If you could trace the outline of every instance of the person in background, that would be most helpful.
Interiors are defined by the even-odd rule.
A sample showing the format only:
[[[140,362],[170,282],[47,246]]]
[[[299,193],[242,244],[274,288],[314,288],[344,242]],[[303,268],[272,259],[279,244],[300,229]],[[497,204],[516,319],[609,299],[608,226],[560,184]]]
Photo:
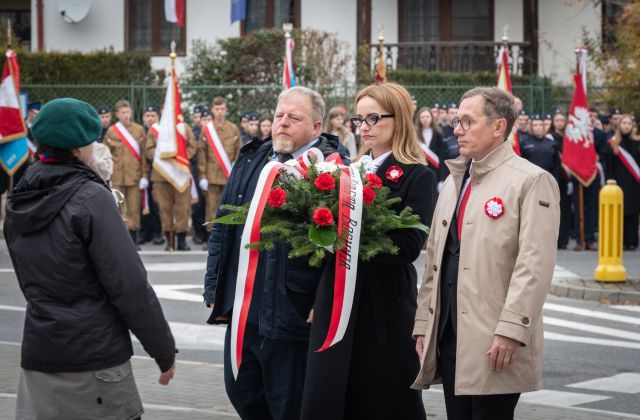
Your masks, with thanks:
[[[431,113],[436,125],[439,126],[439,114],[440,104],[436,102],[436,103],[433,104],[431,108]]]
[[[571,196],[573,192],[574,187],[570,176],[562,166],[557,180],[560,192],[560,211],[561,215],[558,239],[558,249],[567,249],[571,233],[571,229],[573,217]],[[552,123],[549,129],[548,133],[552,136],[558,147],[561,159],[564,141],[564,131],[566,124],[566,116],[557,108],[552,115]]]
[[[440,191],[444,180],[441,169],[445,166],[444,161],[446,158],[444,141],[441,134],[438,126],[435,121],[429,108],[424,107],[419,110],[417,114],[418,118],[415,125],[415,129],[419,142],[431,150],[438,160],[436,161],[430,156],[425,153],[428,164],[436,175],[438,188],[438,192]]]
[[[200,134],[200,130],[202,125],[201,122],[201,115],[202,111],[207,108],[200,105],[196,105],[193,109],[191,116],[192,130],[196,139],[198,139]]]
[[[271,130],[273,122],[273,121],[272,117],[268,116],[263,116],[259,121],[259,136],[258,134],[259,139],[263,140],[270,136],[271,136]]]
[[[249,119],[246,132],[248,136],[249,141],[258,136],[259,124],[260,117],[256,114],[252,113],[249,118]]]
[[[525,109],[521,109],[518,114],[518,116],[515,124],[516,126],[520,142],[528,135],[529,131],[529,113]]]
[[[99,115],[100,121],[101,119],[102,131],[101,138],[97,141],[101,143],[105,141],[106,133],[112,122],[112,114],[111,110],[108,106],[104,106],[99,107],[97,111]]]
[[[350,159],[354,159],[356,157],[357,151],[355,136],[348,130],[344,127],[344,121],[345,119],[341,108],[335,107],[330,109],[327,115],[324,130],[324,132],[337,136],[340,140],[340,142],[348,151]]]
[[[137,245],[142,245],[147,242],[151,242],[155,245],[162,245],[165,241],[162,235],[162,229],[158,205],[155,201],[153,191],[154,183],[150,182],[146,191],[148,204],[148,214],[145,214],[141,207],[141,228],[137,240]],[[159,123],[160,118],[159,107],[155,104],[151,103],[146,106],[142,117],[144,130],[147,137],[151,127],[155,124]],[[146,165],[147,171],[143,174],[143,178],[150,179],[151,174],[149,172],[154,157],[149,158],[142,155],[142,160],[147,159]]]
[[[149,128],[160,121],[160,115],[158,105],[151,103],[146,106],[142,117],[144,129],[145,129],[145,133],[148,133]]]
[[[240,124],[239,126],[240,134],[244,145],[246,143],[244,140],[247,133],[249,121],[250,115],[251,117],[251,112],[246,112],[241,116],[240,120]],[[250,137],[247,141],[247,142],[251,140]]]
[[[197,245],[203,245],[207,240],[207,231],[204,225],[205,222],[206,194],[201,188],[198,182],[195,182],[195,186],[198,196],[198,202],[191,205],[191,218],[193,233],[192,241]],[[205,140],[202,134],[202,128],[213,121],[211,113],[207,108],[203,106],[199,110],[200,115],[198,127],[194,127],[193,131],[196,142],[196,154],[190,159],[191,171],[193,180],[200,180],[200,172],[198,166],[198,161],[197,151],[200,147],[200,142]]]
[[[447,108],[445,123],[442,128],[442,136],[445,138],[452,136],[454,129],[451,123],[456,116],[458,112],[458,107],[456,103],[451,103]]]
[[[543,121],[544,133],[549,133],[549,131],[552,121],[552,115],[550,114],[545,114],[543,118]]]
[[[521,157],[549,172],[557,181],[560,173],[560,147],[551,134],[545,133],[543,118],[537,114],[533,114],[530,119],[531,121],[531,131],[527,137],[520,142]]]
[[[31,129],[32,125],[42,106],[42,103],[38,101],[34,102],[32,102],[27,105],[27,115],[25,119],[25,123],[28,129]]]
[[[48,102],[34,121],[33,132],[39,144],[37,154],[39,161],[29,167],[25,175],[8,197],[4,233],[17,280],[27,302],[22,342],[21,370],[16,402],[16,419],[87,419],[91,418],[138,419],[144,412],[130,361],[133,351],[131,331],[160,368],[159,384],[167,385],[175,373],[175,342],[158,300],[148,281],[144,265],[137,253],[108,186],[87,165],[92,161],[94,142],[100,138],[102,127],[98,114],[89,104],[70,98],[60,98]]]
[[[623,113],[621,109],[616,107],[610,109],[609,120],[610,118],[609,126],[609,130],[605,133],[607,133],[607,138],[609,139],[614,136],[618,128],[618,126],[622,118]]]
[[[607,159],[605,171],[609,179],[615,179],[618,186],[622,189],[624,196],[623,244],[624,250],[634,251],[638,248],[639,242],[640,189],[640,181],[634,175],[632,171],[634,164],[636,168],[640,166],[640,140],[636,129],[634,133],[634,122],[632,116],[623,114],[618,123],[616,132],[609,142],[610,152]],[[627,155],[632,161],[628,167],[621,159],[621,149],[627,152]]]

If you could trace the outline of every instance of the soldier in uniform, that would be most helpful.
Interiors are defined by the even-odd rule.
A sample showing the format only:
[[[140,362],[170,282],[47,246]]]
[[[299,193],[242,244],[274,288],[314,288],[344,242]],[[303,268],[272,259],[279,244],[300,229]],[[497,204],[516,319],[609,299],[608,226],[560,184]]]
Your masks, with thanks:
[[[202,105],[198,105],[194,106],[193,111],[191,116],[192,124],[192,130],[196,139],[198,139],[200,134],[201,124],[201,114],[203,109],[204,109]]]
[[[97,111],[101,121],[102,125],[102,132],[100,137],[99,142],[104,142],[105,137],[107,131],[111,124],[112,116],[111,109],[107,106],[101,106]]]
[[[138,236],[138,245],[142,245],[147,242],[152,241],[154,245],[162,245],[165,241],[162,235],[161,225],[158,206],[153,197],[153,183],[150,183],[147,189],[149,208],[148,214],[142,214],[141,219],[141,230]],[[159,123],[160,117],[159,107],[155,104],[151,103],[146,106],[143,116],[143,121],[146,139],[151,128],[154,124]],[[143,171],[143,177],[148,179],[150,175],[148,169]],[[144,155],[141,159],[148,160]],[[149,166],[151,161],[146,162]]]
[[[445,160],[454,159],[460,156],[459,148],[458,139],[456,135],[451,136],[443,139],[444,144],[442,148],[443,158],[438,176],[439,183],[444,182],[450,174],[448,166],[444,162]],[[439,185],[439,189],[441,188]]]
[[[193,204],[191,208],[191,216],[193,231],[193,240],[194,244],[201,245],[207,241],[207,231],[204,226],[205,220],[205,213],[206,199],[205,194],[200,187],[199,183],[195,183],[195,187],[198,194],[198,202]],[[193,129],[194,137],[196,140],[196,149],[197,151],[202,140],[202,130],[212,119],[210,111],[202,106],[196,106],[199,115],[198,119],[199,125]],[[200,179],[200,173],[198,167],[197,152],[190,160],[192,175],[194,180]]]
[[[162,230],[164,232],[167,243],[165,250],[170,251],[174,249],[181,251],[187,251],[191,249],[186,242],[186,237],[191,207],[191,192],[189,187],[184,192],[180,192],[159,173],[154,166],[152,170],[150,179],[153,184],[153,197],[159,207]],[[153,162],[157,144],[157,138],[152,130],[147,135],[144,151],[144,174],[149,172],[148,162]],[[196,142],[191,129],[185,122],[178,129],[185,138],[187,146],[187,156],[190,160],[196,153]],[[177,248],[174,244],[173,238],[177,236]],[[148,184],[148,180],[144,179],[144,183]]]
[[[524,137],[528,136],[529,130],[529,113],[525,109],[521,109],[518,113],[518,116],[515,123],[520,142]]]
[[[623,115],[622,110],[618,108],[611,108],[610,111],[609,124],[609,128],[607,132],[607,138],[609,139],[614,136],[621,120]]]
[[[447,107],[446,118],[444,124],[442,128],[442,134],[444,138],[449,137],[453,135],[454,128],[452,125],[451,121],[457,116],[458,110],[457,104],[453,103]]]
[[[142,177],[142,152],[145,137],[144,128],[132,121],[132,109],[130,103],[126,100],[119,100],[115,106],[115,115],[119,122],[107,129],[106,140],[113,158],[113,167],[112,182],[113,188],[121,192],[124,196],[125,212],[125,221],[133,241],[137,244],[137,236],[140,229],[141,196],[140,187],[140,181]]]
[[[199,186],[206,195],[206,202],[205,217],[206,221],[212,220],[217,209],[219,200],[223,190],[227,182],[227,178],[221,168],[206,136],[204,126],[198,146],[198,166],[200,175]],[[230,162],[234,162],[236,159],[242,146],[239,129],[232,123],[226,120],[227,109],[225,100],[221,97],[215,97],[211,108],[214,115],[213,124]],[[207,223],[207,231],[210,232],[212,225]],[[205,242],[203,249],[208,249]]]
[[[543,118],[539,115],[535,114],[531,116],[531,133],[525,138],[520,141],[521,156],[531,162],[535,164],[553,175],[556,180],[558,180],[560,171],[560,152],[559,147],[551,134],[545,134]]]

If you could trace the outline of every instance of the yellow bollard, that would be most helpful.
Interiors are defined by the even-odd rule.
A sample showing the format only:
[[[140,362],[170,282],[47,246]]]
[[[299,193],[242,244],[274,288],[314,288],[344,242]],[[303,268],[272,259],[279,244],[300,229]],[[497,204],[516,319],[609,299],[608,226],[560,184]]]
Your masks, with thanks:
[[[607,180],[607,185],[602,188],[599,194],[599,262],[594,275],[596,281],[605,282],[625,282],[627,279],[627,273],[625,268],[622,263],[623,201],[623,190],[617,185],[615,180]]]

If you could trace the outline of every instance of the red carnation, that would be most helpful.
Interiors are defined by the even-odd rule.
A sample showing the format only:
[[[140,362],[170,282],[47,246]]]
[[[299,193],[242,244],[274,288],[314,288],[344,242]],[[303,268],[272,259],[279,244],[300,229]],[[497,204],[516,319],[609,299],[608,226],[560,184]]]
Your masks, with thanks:
[[[333,216],[330,210],[326,208],[319,208],[314,211],[312,218],[315,224],[319,227],[328,226],[333,224],[334,220]]]
[[[367,174],[365,179],[371,188],[376,189],[382,188],[383,185],[381,180],[376,174],[370,173],[371,174]]]
[[[285,203],[287,194],[282,188],[278,187],[271,190],[268,197],[267,202],[268,205],[275,208],[281,207]]]
[[[369,186],[364,186],[363,189],[363,200],[365,205],[371,205],[374,200],[376,196],[376,194],[373,188]]]
[[[335,179],[331,174],[327,173],[320,173],[317,177],[314,183],[317,188],[322,191],[330,191],[336,187]]]

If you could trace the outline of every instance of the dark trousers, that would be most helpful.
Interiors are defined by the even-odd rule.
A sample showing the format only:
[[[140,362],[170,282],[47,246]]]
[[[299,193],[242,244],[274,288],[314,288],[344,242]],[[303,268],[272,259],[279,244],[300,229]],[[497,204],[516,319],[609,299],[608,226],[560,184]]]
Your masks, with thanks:
[[[192,205],[191,212],[191,217],[194,237],[201,237],[205,242],[208,238],[207,231],[203,225],[205,222],[205,211],[206,199],[199,185],[199,171],[197,165],[197,159],[193,158],[191,161],[192,175],[195,182],[195,186],[198,196],[198,202]]]
[[[598,175],[589,187],[583,187],[584,221],[584,236],[586,244],[596,243],[595,233],[597,226],[600,183],[600,179]],[[576,241],[579,242],[580,238],[580,228],[579,185],[579,181],[574,179],[573,203],[574,209],[574,224],[573,231]]]
[[[561,179],[559,183],[560,195],[560,220],[558,242],[558,248],[566,248],[570,238],[571,228],[573,223],[572,204],[572,197],[567,194],[567,187],[569,180]]]
[[[141,215],[141,226],[140,233],[146,243],[157,237],[162,237],[161,222],[160,223],[159,209],[157,204],[153,198],[153,182],[151,182],[147,190],[149,206],[149,214]],[[141,210],[142,212],[142,205]]]
[[[639,244],[639,214],[625,214],[624,216],[623,239],[624,248],[633,247],[637,248]]]
[[[510,420],[514,419],[514,413],[520,394],[472,395],[455,395],[456,336],[449,321],[438,344],[440,352],[437,363],[442,376],[447,416],[448,420]]]
[[[275,340],[259,336],[257,325],[247,324],[245,332],[242,360],[237,379],[233,378],[230,356],[230,325],[227,329],[225,338],[224,359],[224,376],[226,392],[232,404],[242,419],[254,420],[269,419],[300,419],[308,343],[297,341]]]

